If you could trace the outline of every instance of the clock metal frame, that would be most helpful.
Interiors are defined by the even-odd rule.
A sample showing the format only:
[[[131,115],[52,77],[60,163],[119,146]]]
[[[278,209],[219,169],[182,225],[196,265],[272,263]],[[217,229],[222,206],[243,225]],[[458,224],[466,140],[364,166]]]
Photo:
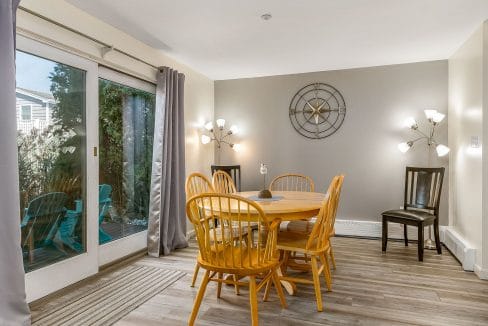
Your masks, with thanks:
[[[345,101],[341,93],[333,86],[323,83],[312,83],[301,88],[293,97],[290,103],[289,112],[289,118],[295,130],[301,135],[310,139],[322,139],[332,135],[341,127],[344,121],[346,113],[346,106]]]

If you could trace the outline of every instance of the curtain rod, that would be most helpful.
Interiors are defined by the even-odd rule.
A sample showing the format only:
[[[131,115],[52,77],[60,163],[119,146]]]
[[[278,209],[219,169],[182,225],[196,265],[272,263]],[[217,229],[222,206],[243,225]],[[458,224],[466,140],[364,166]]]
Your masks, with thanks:
[[[43,15],[21,6],[17,8],[23,11],[48,22],[69,31],[85,38],[102,46],[102,57],[108,52],[115,51],[128,57],[132,59],[147,65],[159,71],[161,68],[154,65],[131,54],[124,51],[106,43],[91,36],[81,32],[61,23]]]

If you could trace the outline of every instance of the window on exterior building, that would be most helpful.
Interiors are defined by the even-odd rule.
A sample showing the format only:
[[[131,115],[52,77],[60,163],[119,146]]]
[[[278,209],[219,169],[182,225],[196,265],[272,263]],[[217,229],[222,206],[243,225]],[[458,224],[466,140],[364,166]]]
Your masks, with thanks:
[[[21,108],[21,119],[24,121],[30,121],[32,116],[32,107],[29,105],[22,105]]]

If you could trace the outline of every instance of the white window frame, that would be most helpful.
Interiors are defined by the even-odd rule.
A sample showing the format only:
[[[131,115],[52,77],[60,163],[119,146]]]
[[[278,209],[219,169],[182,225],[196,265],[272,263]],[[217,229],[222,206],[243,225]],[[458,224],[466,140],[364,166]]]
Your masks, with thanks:
[[[24,104],[20,106],[20,115],[21,121],[32,121],[32,109],[33,105],[29,104]],[[29,107],[29,119],[24,119],[23,111],[24,107]]]
[[[27,301],[31,302],[97,273],[99,269],[98,256],[98,157],[94,156],[93,148],[98,146],[98,65],[91,61],[19,35],[17,35],[17,49],[44,58],[72,66],[86,71],[86,106],[85,110],[86,124],[86,222],[86,252],[63,260],[28,273],[25,278]]]
[[[99,249],[99,261],[100,267],[140,251],[147,249],[147,230],[144,230],[125,237],[111,241],[101,245]],[[117,71],[111,69],[103,66],[99,66],[99,78],[130,87],[134,88],[154,94],[156,93],[156,85]]]

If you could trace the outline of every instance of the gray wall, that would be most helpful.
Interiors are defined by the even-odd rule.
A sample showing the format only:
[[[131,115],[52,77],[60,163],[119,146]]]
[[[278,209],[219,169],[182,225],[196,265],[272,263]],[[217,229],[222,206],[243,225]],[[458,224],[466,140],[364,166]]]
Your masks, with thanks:
[[[338,218],[360,220],[379,220],[382,211],[401,207],[403,199],[404,168],[408,165],[426,166],[428,161],[427,145],[419,144],[404,155],[397,150],[397,144],[414,136],[413,132],[402,126],[405,117],[414,116],[420,124],[425,123],[423,108],[435,108],[447,115],[448,61],[429,62],[345,70],[220,81],[215,82],[215,118],[225,118],[229,124],[237,124],[242,131],[234,138],[244,146],[243,152],[235,153],[227,148],[222,149],[221,164],[242,164],[243,190],[259,189],[262,183],[259,173],[259,162],[269,163],[270,177],[287,172],[297,172],[309,175],[315,180],[317,191],[324,191],[334,174],[342,173],[346,175]],[[307,139],[296,132],[290,123],[288,109],[292,97],[302,87],[313,82],[324,82],[336,87],[344,97],[348,108],[343,126],[329,138],[318,140]],[[447,224],[448,181],[446,177],[441,206],[441,224]],[[439,140],[447,146],[447,118],[440,129]],[[433,154],[433,166],[448,166],[448,158],[437,159]]]

